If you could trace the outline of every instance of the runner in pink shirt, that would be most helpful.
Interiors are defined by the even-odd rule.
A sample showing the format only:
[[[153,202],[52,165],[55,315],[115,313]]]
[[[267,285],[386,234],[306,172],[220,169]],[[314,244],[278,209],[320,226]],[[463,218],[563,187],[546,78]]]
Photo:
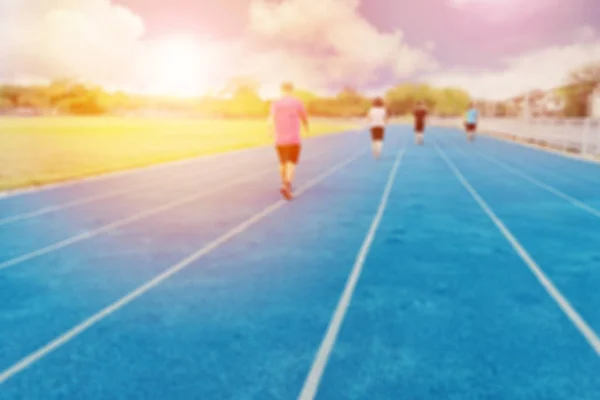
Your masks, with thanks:
[[[301,124],[307,132],[309,128],[307,114],[304,106],[302,102],[292,96],[294,89],[292,83],[284,83],[282,86],[282,97],[274,102],[271,107],[270,119],[270,123],[274,133],[276,150],[278,155],[281,178],[282,182],[280,192],[288,200],[292,199],[292,183],[294,176],[296,166],[299,160],[301,148]]]

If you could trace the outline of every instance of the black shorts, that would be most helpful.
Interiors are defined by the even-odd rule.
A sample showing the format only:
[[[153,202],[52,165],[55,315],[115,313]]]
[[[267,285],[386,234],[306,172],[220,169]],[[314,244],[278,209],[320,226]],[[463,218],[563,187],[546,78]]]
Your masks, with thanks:
[[[292,164],[297,164],[299,160],[301,150],[301,146],[298,144],[294,144],[290,145],[277,145],[276,148],[280,164],[283,164],[289,162],[294,163]]]
[[[384,132],[385,132],[383,127],[372,127],[371,130],[371,135],[372,141],[383,141],[384,137]]]
[[[475,132],[476,130],[477,125],[474,123],[465,123],[465,127],[467,132]]]

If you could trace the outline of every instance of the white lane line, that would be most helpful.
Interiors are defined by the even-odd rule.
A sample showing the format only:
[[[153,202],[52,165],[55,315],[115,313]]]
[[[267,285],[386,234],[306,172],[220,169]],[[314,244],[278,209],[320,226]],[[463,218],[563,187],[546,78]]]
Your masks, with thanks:
[[[600,218],[600,211],[569,195],[559,190],[554,187],[540,181],[522,172],[516,168],[505,163],[488,154],[474,153],[481,158],[485,159],[512,173],[550,193],[560,198],[569,202],[575,206],[599,218]]]
[[[476,152],[472,152],[479,157],[495,164],[507,171],[524,179],[550,193],[569,202],[575,206],[595,216],[600,218],[600,211],[550,185],[544,183],[521,171],[517,168],[505,162],[501,161],[495,156],[493,156],[486,151],[485,153],[481,152]],[[461,146],[455,146],[462,154],[472,154],[468,152]],[[554,173],[550,173],[560,179],[566,178],[561,176]],[[440,142],[448,143],[445,140]]]
[[[64,182],[50,183],[34,187],[16,189],[0,191],[0,200],[25,195],[72,186],[101,181],[127,175],[134,175],[172,167],[196,163],[200,163],[214,159],[229,156],[233,156],[248,152],[256,152],[270,148],[272,144],[266,144],[252,147],[228,151],[222,153],[203,155],[179,160],[162,162],[158,164],[131,168],[112,172],[108,172],[86,177],[78,178]],[[358,129],[348,129],[337,133],[333,133],[312,137],[306,138],[307,141],[328,138],[333,138],[337,135],[342,134],[350,134],[357,133]]]
[[[58,348],[64,345],[83,332],[144,294],[178,272],[217,248],[285,205],[285,201],[281,200],[272,204],[203,247],[178,263],[170,267],[160,274],[110,305],[106,307],[37,350],[0,373],[0,385],[12,377],[30,366]],[[357,159],[366,152],[362,151],[339,163],[327,171],[312,179],[297,190],[297,195],[300,195]]]
[[[588,342],[598,356],[600,356],[600,338],[555,286],[516,238],[471,185],[441,148],[435,143],[436,150],[457,178],[471,195],[492,221],[518,254],[551,297],[557,304]]]
[[[142,189],[149,188],[160,185],[161,181],[153,181],[139,185],[109,192],[82,198],[75,200],[41,208],[31,211],[2,218],[0,218],[0,226],[9,224],[33,218],[54,212],[61,211],[83,205],[89,204],[121,195],[135,192]]]
[[[165,176],[153,177],[152,181],[118,190],[82,198],[75,200],[41,208],[10,216],[0,218],[0,226],[6,225],[37,217],[51,213],[60,211],[96,202],[118,196],[122,194],[133,193],[139,190],[146,189],[160,185],[162,180],[173,178],[173,176]],[[198,162],[224,155],[223,153],[211,156],[207,156],[196,160]],[[146,167],[147,172],[150,172],[151,167]],[[192,160],[184,160],[183,164]],[[176,162],[169,164],[174,166]],[[253,149],[245,149],[247,151]],[[122,173],[128,173],[126,171]]]
[[[163,162],[158,164],[140,167],[136,167],[124,170],[103,173],[99,175],[90,176],[62,182],[45,184],[40,186],[12,190],[0,191],[0,200],[23,195],[39,193],[40,192],[88,183],[92,183],[128,175],[135,175],[162,169],[184,165],[209,161],[213,159],[263,149],[268,146],[257,146],[259,147],[247,148],[221,153],[188,158],[180,160]]]
[[[545,155],[557,156],[564,160],[568,161],[569,159],[578,161],[592,165],[600,165],[600,160],[590,155],[580,155],[568,153],[567,152],[524,142],[521,142],[499,136],[497,134],[507,134],[506,132],[494,131],[485,131],[485,130],[480,133],[492,140],[503,142],[510,145],[538,151],[547,154]]]
[[[399,167],[405,151],[405,149],[401,149],[398,153],[396,160],[391,170],[377,211],[360,249],[345,287],[317,353],[299,396],[299,400],[312,400],[316,395],[323,374],[331,352],[335,345],[335,343],[361,273],[365,261],[386,207],[393,184]]]
[[[193,194],[129,216],[112,222],[95,229],[78,234],[25,254],[12,258],[0,263],[0,271],[38,257],[77,243],[100,235],[115,229],[122,227],[185,204],[195,201],[199,198],[226,189],[239,183],[243,182],[265,175],[271,171],[268,169],[258,173],[238,178],[212,188],[202,192]]]
[[[10,259],[0,263],[0,271],[24,262],[41,256],[110,231],[133,223],[194,201],[207,195],[226,189],[244,181],[252,179],[266,174],[270,171],[266,170],[255,174],[235,179],[201,192],[190,195],[132,215],[115,221],[95,229],[78,234],[25,254]]]

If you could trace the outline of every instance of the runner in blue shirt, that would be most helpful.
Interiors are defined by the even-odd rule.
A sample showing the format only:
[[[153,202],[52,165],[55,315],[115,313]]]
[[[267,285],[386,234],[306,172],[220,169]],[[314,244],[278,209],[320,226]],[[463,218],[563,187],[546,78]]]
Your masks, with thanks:
[[[478,111],[475,107],[473,103],[471,103],[470,106],[465,115],[465,128],[468,140],[473,141],[477,127],[478,117]]]

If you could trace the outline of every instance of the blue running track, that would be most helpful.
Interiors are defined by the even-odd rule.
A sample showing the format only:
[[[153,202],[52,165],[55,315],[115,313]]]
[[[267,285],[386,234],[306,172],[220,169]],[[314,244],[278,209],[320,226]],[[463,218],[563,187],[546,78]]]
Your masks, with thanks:
[[[429,128],[423,146],[415,146],[408,126],[389,128],[381,161],[371,159],[367,132],[351,132],[306,141],[295,187],[298,197],[289,204],[279,199],[275,152],[270,148],[258,148],[0,198],[0,399],[109,399],[372,399],[600,400],[600,166],[482,136],[471,144],[454,128]]]

